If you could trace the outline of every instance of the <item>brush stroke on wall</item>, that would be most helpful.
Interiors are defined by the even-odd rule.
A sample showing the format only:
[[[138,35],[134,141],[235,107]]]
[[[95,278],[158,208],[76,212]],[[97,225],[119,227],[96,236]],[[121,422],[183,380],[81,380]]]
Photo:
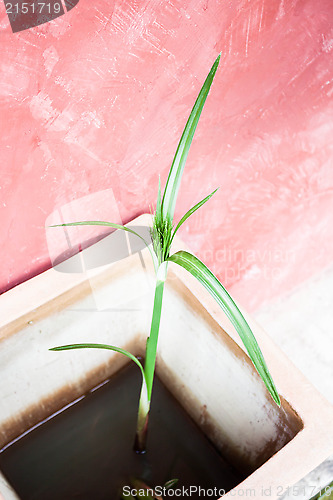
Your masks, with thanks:
[[[330,264],[333,241],[333,164],[332,140],[333,128],[333,3],[329,0],[198,0],[166,1],[81,0],[73,10],[49,23],[18,33],[12,33],[4,6],[0,4],[1,70],[0,88],[1,136],[0,206],[1,248],[0,289],[4,291],[49,267],[50,263],[45,233],[45,222],[50,214],[73,201],[110,188],[117,203],[117,213],[124,223],[150,209],[156,197],[159,173],[164,183],[180,135],[197,93],[216,55],[221,51],[221,63],[193,142],[176,211],[176,218],[218,186],[219,190],[209,203],[190,219],[182,232],[183,239],[220,277],[234,296],[250,310],[288,290]],[[103,216],[113,217],[106,207],[99,207]]]

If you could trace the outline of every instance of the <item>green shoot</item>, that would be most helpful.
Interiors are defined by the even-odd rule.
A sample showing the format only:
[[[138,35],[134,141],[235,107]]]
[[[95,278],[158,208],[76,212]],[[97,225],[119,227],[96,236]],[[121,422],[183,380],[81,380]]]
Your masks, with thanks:
[[[232,298],[215,276],[202,262],[193,255],[185,251],[181,251],[171,255],[171,246],[176,233],[183,223],[215,194],[216,190],[192,207],[180,220],[174,229],[173,220],[176,201],[187,156],[201,113],[212,83],[220,60],[218,55],[200,91],[185,127],[176,151],[169,173],[163,195],[161,193],[161,185],[159,181],[156,209],[151,230],[153,249],[145,242],[152,256],[156,273],[156,282],[153,311],[150,332],[146,345],[145,367],[131,354],[116,347],[96,344],[78,344],[53,348],[53,350],[59,350],[100,347],[114,350],[125,355],[138,364],[142,374],[142,386],[139,403],[135,445],[135,450],[141,453],[145,452],[149,415],[153,385],[162,308],[164,286],[169,262],[178,264],[194,276],[210,293],[231,321],[244,344],[254,365],[275,402],[280,406],[280,399],[257,342],[247,322]],[[64,224],[60,226],[89,225],[104,225],[131,232],[143,240],[142,237],[129,228],[108,222],[92,221]]]
[[[172,243],[174,237],[176,233],[181,226],[188,218],[214,195],[218,189],[217,187],[210,195],[209,195],[199,202],[187,212],[186,213],[181,219],[178,223],[176,227],[173,232],[170,243]]]
[[[139,403],[138,420],[135,444],[135,450],[139,453],[144,453],[146,449],[146,440],[147,436],[149,411],[151,399],[154,376],[157,350],[158,337],[162,308],[162,303],[164,287],[164,283],[166,276],[167,265],[164,262],[160,267],[156,284],[152,319],[151,324],[150,335],[147,340],[146,345],[145,367],[144,369],[147,385],[148,412],[144,414],[146,406],[146,400],[141,398],[145,395],[141,395]]]

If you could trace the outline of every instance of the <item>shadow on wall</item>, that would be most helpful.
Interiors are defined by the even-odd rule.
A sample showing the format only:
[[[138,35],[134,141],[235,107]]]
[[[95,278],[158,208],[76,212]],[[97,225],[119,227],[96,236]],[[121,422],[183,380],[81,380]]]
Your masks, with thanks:
[[[87,221],[87,215],[90,221],[103,221],[122,225],[118,207],[112,189],[107,189],[81,198],[64,205],[55,211],[47,218],[45,228],[50,259],[53,267],[57,271],[63,273],[80,273],[85,274],[90,284],[96,308],[104,310],[106,305],[99,302],[94,292],[94,270],[122,260],[131,255],[138,254],[144,270],[145,267],[141,253],[147,246],[152,244],[149,227],[144,225],[138,226],[130,226],[131,230],[136,232],[142,239],[131,233],[100,225],[88,225],[54,227],[50,227],[67,223]]]
[[[158,174],[164,180],[187,116],[206,71],[218,52],[222,52],[221,69],[214,83],[214,91],[203,113],[187,164],[188,180],[182,187],[182,197],[176,209],[176,219],[207,193],[220,186],[220,190],[206,211],[193,216],[181,235],[184,241],[215,273],[234,297],[249,310],[254,310],[322,270],[331,262],[333,239],[332,210],[332,142],[333,112],[332,89],[333,79],[332,0],[321,0],[319,10],[317,0],[283,2],[279,0],[263,1],[197,2],[98,0],[70,4],[64,0],[53,0],[53,13],[62,7],[64,14],[50,21],[48,12],[42,19],[45,24],[13,34],[16,4],[27,9],[23,0],[5,0],[1,11],[2,35],[0,98],[0,131],[2,151],[0,221],[3,236],[1,248],[0,291],[4,292],[50,267],[44,227],[45,219],[56,208],[88,194],[112,187],[119,206],[122,219],[127,222],[146,211],[156,198]],[[25,0],[31,6],[38,0]]]

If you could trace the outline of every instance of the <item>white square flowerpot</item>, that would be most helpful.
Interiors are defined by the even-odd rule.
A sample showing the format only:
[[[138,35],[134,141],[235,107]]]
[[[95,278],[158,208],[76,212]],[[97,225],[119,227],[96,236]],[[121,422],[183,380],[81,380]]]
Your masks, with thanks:
[[[247,478],[225,497],[246,496],[278,498],[284,491],[306,475],[333,452],[333,408],[310,384],[254,321],[246,315],[261,348],[282,399],[282,407],[278,408],[268,394],[260,378],[239,343],[234,329],[205,289],[180,267],[170,263],[163,307],[156,373],[229,462],[247,474]],[[84,273],[61,272],[51,269],[0,296],[0,365],[2,383],[0,389],[0,447],[4,447],[23,433],[109,377],[127,361],[115,352],[94,350],[65,353],[49,352],[49,348],[58,345],[87,342],[106,343],[125,348],[136,355],[143,355],[153,303],[153,275],[149,252],[144,250],[126,258]],[[5,500],[18,498],[1,475],[0,490]],[[143,216],[132,222],[138,226],[148,224],[148,216]],[[185,246],[177,239],[174,250]],[[107,237],[112,242],[115,233]]]

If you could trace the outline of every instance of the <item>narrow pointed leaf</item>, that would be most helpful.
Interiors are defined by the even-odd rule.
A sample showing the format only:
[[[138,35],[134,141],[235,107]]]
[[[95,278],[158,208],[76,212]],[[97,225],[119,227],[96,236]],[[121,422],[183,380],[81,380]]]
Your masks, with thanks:
[[[144,385],[146,385],[145,381],[146,381],[144,372],[143,367],[139,360],[135,356],[129,352],[121,348],[114,346],[105,344],[85,343],[80,344],[73,344],[54,347],[49,349],[51,351],[61,351],[79,349],[105,349],[114,351],[124,355],[130,359],[135,362],[140,369],[143,379]]]
[[[185,251],[179,251],[168,258],[168,260],[179,265],[192,274],[210,293],[223,310],[234,326],[248,352],[249,356],[262,379],[275,402],[280,406],[281,404],[279,396],[274,383],[268,369],[262,353],[254,336],[247,322],[231,296],[219,281],[203,262],[193,255]]]
[[[176,233],[183,223],[197,210],[204,204],[215,194],[218,189],[217,187],[210,195],[209,195],[199,202],[188,211],[181,219],[174,230],[171,240],[170,245]]]
[[[164,285],[164,281],[160,280],[157,280],[155,290],[153,313],[151,323],[150,334],[147,340],[146,346],[145,369],[145,374],[147,383],[148,399],[150,402],[151,398],[153,384],[155,367],[157,347],[162,308],[163,298]],[[163,263],[159,269],[164,268],[166,263]]]
[[[176,479],[172,479],[166,482],[163,487],[167,489],[169,489],[173,487],[174,485],[178,483],[178,479],[174,478]]]
[[[162,210],[163,218],[167,219],[171,222],[173,218],[177,196],[183,171],[190,147],[199,119],[208,94],[218,66],[220,59],[220,54],[215,61],[201,89],[187,122],[179,143],[169,172],[163,196],[162,205]]]
[[[56,227],[80,226],[87,226],[85,225],[92,226],[90,225],[97,226],[104,226],[109,227],[120,230],[123,230],[132,234],[136,236],[142,240],[149,251],[153,261],[155,270],[157,273],[158,262],[157,264],[157,259],[154,253],[151,248],[151,245],[139,234],[133,230],[125,226],[105,221],[80,221],[76,222],[66,223],[48,226],[53,228]]]

